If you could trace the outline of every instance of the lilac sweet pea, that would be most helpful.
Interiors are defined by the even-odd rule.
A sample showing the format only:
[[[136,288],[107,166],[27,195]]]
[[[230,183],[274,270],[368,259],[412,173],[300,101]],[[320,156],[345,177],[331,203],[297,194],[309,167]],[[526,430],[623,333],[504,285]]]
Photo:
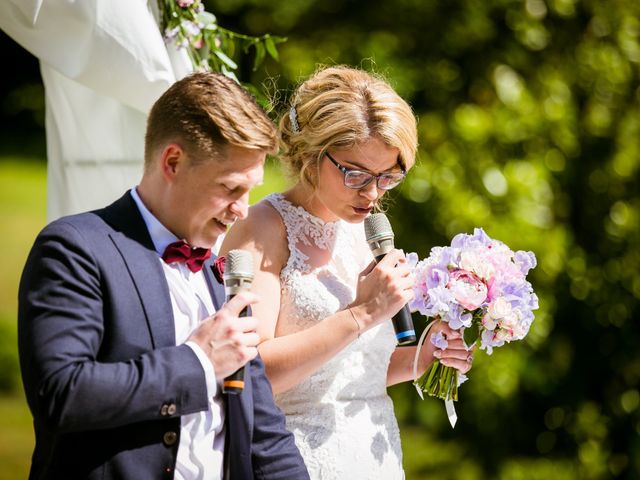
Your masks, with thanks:
[[[441,331],[438,332],[432,335],[430,340],[431,342],[436,348],[444,350],[444,349],[448,348],[448,342],[445,337]]]

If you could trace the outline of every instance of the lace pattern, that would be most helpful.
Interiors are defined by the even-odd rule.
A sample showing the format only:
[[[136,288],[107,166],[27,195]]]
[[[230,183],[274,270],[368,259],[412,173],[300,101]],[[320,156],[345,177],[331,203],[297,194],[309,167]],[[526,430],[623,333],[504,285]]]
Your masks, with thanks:
[[[288,428],[294,433],[296,441],[313,479],[404,479],[399,432],[391,401],[386,392],[386,376],[390,358],[397,345],[391,322],[384,323],[366,332],[307,379],[295,387],[276,396],[276,402],[286,415]],[[272,194],[265,199],[280,213],[286,229],[290,257],[280,273],[281,287],[281,306],[277,334],[286,335],[306,328],[343,309],[354,299],[358,275],[373,258],[365,240],[363,226],[340,221],[326,223],[285,199],[282,194]]]

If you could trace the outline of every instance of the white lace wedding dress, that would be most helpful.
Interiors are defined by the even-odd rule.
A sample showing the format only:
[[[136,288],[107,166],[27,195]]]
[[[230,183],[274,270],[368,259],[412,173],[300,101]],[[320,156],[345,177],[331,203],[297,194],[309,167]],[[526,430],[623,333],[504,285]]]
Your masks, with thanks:
[[[391,400],[386,391],[386,378],[390,357],[397,345],[391,321],[377,326],[363,334],[310,377],[295,387],[276,396],[276,402],[286,415],[287,428],[292,431],[312,479],[353,480],[369,479],[392,480],[404,478],[399,431]],[[272,194],[265,199],[280,213],[286,228],[290,257],[281,272],[281,310],[276,335],[280,336],[302,330],[345,308],[354,299],[358,275],[373,258],[365,239],[363,225],[339,221],[327,223],[288,201],[280,194]]]

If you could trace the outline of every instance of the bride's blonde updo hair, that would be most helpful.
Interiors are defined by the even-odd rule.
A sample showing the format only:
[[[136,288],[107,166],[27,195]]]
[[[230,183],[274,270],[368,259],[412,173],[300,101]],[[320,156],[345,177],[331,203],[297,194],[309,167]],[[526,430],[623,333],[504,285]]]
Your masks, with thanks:
[[[320,69],[297,88],[291,100],[290,108],[280,120],[279,129],[281,149],[281,160],[291,176],[315,188],[319,162],[329,148],[343,149],[352,147],[373,137],[379,137],[388,145],[399,149],[399,163],[407,171],[414,165],[417,146],[417,130],[416,119],[409,105],[384,80],[364,71],[344,66],[336,66]]]

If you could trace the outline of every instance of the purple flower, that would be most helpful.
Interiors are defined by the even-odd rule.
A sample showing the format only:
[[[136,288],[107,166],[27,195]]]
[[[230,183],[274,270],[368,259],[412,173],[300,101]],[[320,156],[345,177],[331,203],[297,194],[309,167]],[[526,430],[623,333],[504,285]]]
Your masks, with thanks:
[[[460,305],[456,303],[449,304],[449,309],[444,318],[449,324],[452,329],[457,330],[463,327],[467,328],[471,326],[472,322],[472,315],[468,312]]]
[[[174,40],[178,34],[180,30],[178,26],[175,27],[170,29],[166,29],[165,32],[165,40],[169,42]]]
[[[183,20],[181,23],[182,28],[184,29],[187,35],[187,36],[191,37],[195,36],[199,34],[201,30],[199,26],[195,23],[191,21],[187,20]]]
[[[454,298],[450,290],[443,286],[439,286],[429,290],[428,297],[428,301],[426,305],[427,316],[438,316],[449,311],[449,304],[454,303]]]
[[[491,246],[494,241],[489,237],[486,234],[482,228],[474,228],[474,235],[463,234],[459,234],[454,237],[451,243],[451,247],[463,250],[480,247],[482,246],[487,247]]]
[[[414,252],[410,252],[406,254],[406,260],[409,266],[413,268],[418,264],[419,259],[418,255]]]
[[[195,0],[176,0],[176,3],[182,8],[186,8],[190,6],[194,3]]]
[[[439,331],[436,333],[431,335],[430,340],[433,345],[437,348],[445,350],[448,346],[448,342],[445,337],[441,331]]]
[[[527,275],[530,269],[535,268],[537,264],[536,258],[533,252],[527,251],[516,251],[514,258],[516,264],[519,268],[523,275]]]

